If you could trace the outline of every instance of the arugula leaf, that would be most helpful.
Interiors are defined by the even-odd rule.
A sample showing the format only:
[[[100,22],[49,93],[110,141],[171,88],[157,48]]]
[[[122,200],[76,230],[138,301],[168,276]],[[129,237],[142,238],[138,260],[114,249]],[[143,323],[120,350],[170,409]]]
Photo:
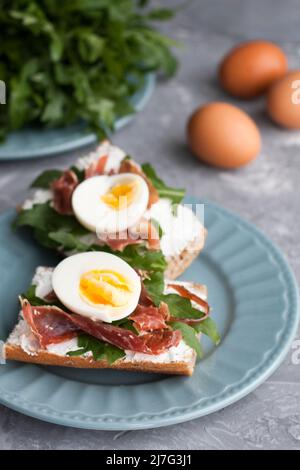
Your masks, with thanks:
[[[89,247],[88,245],[80,241],[80,239],[71,233],[62,231],[61,230],[56,232],[51,232],[48,234],[50,239],[54,241],[59,245],[65,250],[73,250],[77,252],[81,252],[88,251]]]
[[[177,294],[165,294],[160,297],[162,301],[166,303],[169,307],[169,309],[172,315],[177,318],[186,318],[197,319],[203,317],[205,313],[193,307],[190,300],[186,298],[184,298]]]
[[[163,295],[164,290],[165,286],[165,283],[163,274],[159,272],[152,272],[143,282],[153,300],[156,305],[160,300],[160,296]]]
[[[67,355],[72,356],[76,356],[85,354],[87,352],[91,352],[94,360],[106,359],[110,365],[119,359],[123,358],[125,356],[125,352],[117,347],[99,340],[87,334],[80,334],[78,337],[78,350],[68,352]]]
[[[23,298],[26,298],[30,303],[31,305],[36,306],[43,305],[47,305],[47,302],[44,300],[36,296],[36,287],[35,285],[31,285],[27,290],[25,293],[21,294],[22,299]]]
[[[164,280],[163,273],[157,272],[152,272],[147,279],[144,280],[144,284],[149,294],[156,306],[159,306],[161,302],[165,302],[168,306],[171,314],[173,317],[178,318],[178,322],[180,322],[180,318],[187,318],[196,319],[201,318],[206,314],[197,309],[193,308],[190,299],[184,298],[177,294],[164,294]],[[201,332],[207,336],[217,345],[220,341],[220,336],[218,332],[217,327],[214,321],[210,316],[197,323],[195,323],[190,327],[197,332]]]
[[[14,227],[29,226],[34,230],[34,234],[39,243],[48,248],[59,248],[65,251],[103,251],[114,254],[120,257],[130,264],[134,268],[148,271],[155,270],[162,272],[166,269],[167,265],[166,259],[160,250],[154,251],[149,250],[143,245],[129,245],[122,251],[114,251],[109,247],[95,244],[91,245],[83,242],[82,237],[91,233],[81,225],[74,216],[64,215],[59,214],[47,203],[33,205],[31,209],[20,211],[17,216],[14,222]]]
[[[57,179],[62,175],[62,171],[60,170],[52,169],[54,170],[47,170],[45,171],[36,178],[31,185],[31,187],[36,188],[43,188],[47,189],[50,187],[51,183]]]
[[[193,328],[198,332],[200,332],[208,336],[216,345],[220,343],[220,335],[217,329],[217,327],[215,323],[211,317],[207,317],[206,319],[200,322],[193,325]]]
[[[119,320],[113,321],[112,324],[116,326],[118,326],[131,331],[134,333],[138,334],[138,332],[134,326],[132,320],[129,320],[126,316],[126,318]]]
[[[170,324],[172,328],[172,329],[181,331],[183,339],[188,346],[189,346],[196,351],[197,355],[200,359],[203,355],[203,351],[198,337],[197,337],[195,329],[188,325],[184,323],[180,322],[173,322]]]
[[[75,356],[80,356],[86,353],[87,352],[89,351],[84,348],[81,348],[79,349],[67,352],[67,355],[72,357]]]
[[[180,189],[172,188],[168,186],[159,178],[154,169],[149,163],[141,164],[141,167],[146,176],[150,179],[152,183],[157,190],[161,198],[167,198],[171,200],[173,204],[179,204],[185,196],[185,189]]]
[[[54,301],[49,302],[36,296],[36,287],[35,285],[31,285],[26,292],[21,295],[22,298],[26,298],[30,303],[30,304],[34,306],[49,305],[53,305],[60,308],[65,311],[69,311],[66,308],[58,299]]]
[[[47,202],[40,204],[36,204],[30,209],[26,210],[22,210],[18,213],[14,223],[16,227],[24,226],[28,226],[39,229],[44,230],[50,231],[61,228],[67,229],[70,231],[76,228],[82,230],[83,228],[77,221],[73,216],[66,215],[62,215],[57,212]],[[84,229],[86,233],[88,231]]]
[[[79,183],[81,183],[85,178],[85,171],[83,170],[81,170],[75,166],[73,166],[69,169],[75,173],[78,179]]]
[[[163,272],[167,266],[167,262],[161,250],[154,251],[152,250],[148,250],[145,246],[139,245],[130,245],[125,247],[123,251],[113,251],[110,247],[106,246],[93,245],[92,249],[96,251],[103,251],[114,254],[121,258],[129,264],[136,269],[142,269],[140,270],[150,271],[155,270],[159,272]]]
[[[33,231],[34,237],[38,243],[47,248],[57,250],[59,247],[58,243],[55,241],[50,239],[49,236],[49,232],[46,231],[41,229],[35,228],[33,228]]]
[[[164,278],[162,273],[156,272],[150,274],[149,278],[144,280],[145,287],[146,287],[148,292],[157,307],[162,301],[168,305],[170,312],[173,317],[180,318],[190,318],[195,319],[203,317],[205,313],[197,309],[193,308],[190,300],[179,295],[174,293],[170,294],[164,294]]]
[[[79,223],[76,218],[72,216],[59,214],[47,203],[33,205],[31,209],[21,211],[17,216],[13,225],[14,227],[27,226],[32,228],[35,238],[39,243],[47,248],[54,249],[61,249],[64,251],[72,251],[72,250],[80,252],[89,250],[91,246],[83,242],[80,238],[91,233],[81,225]]]

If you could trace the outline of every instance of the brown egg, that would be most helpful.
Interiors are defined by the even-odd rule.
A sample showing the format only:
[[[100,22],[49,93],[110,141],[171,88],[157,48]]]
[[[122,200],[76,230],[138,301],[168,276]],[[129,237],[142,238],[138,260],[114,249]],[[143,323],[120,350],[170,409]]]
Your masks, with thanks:
[[[287,70],[287,59],[283,51],[276,45],[270,42],[264,41],[249,41],[241,44],[234,48],[226,55],[221,64],[219,70],[219,80],[223,88],[229,93],[235,97],[249,99],[260,95],[265,92],[272,83],[283,76]]]
[[[289,73],[283,78],[277,81],[270,89],[267,96],[267,107],[269,115],[274,122],[284,127],[294,129],[300,129],[300,69]]]
[[[260,150],[261,142],[259,130],[253,120],[244,112],[238,108],[230,104],[221,102],[212,102],[196,110],[192,115],[189,120],[187,128],[187,136],[189,145],[193,153],[201,160],[211,165],[226,168],[236,168],[248,163],[256,157]]]

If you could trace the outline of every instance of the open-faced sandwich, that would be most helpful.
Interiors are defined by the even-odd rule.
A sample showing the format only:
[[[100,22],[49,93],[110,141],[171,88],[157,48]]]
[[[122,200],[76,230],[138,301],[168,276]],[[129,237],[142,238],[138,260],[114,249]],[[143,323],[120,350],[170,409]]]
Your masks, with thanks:
[[[56,268],[38,267],[28,291],[20,297],[21,309],[19,320],[5,344],[6,359],[43,364],[85,368],[108,368],[188,375],[193,373],[196,357],[202,355],[199,337],[201,333],[209,336],[216,344],[220,340],[214,323],[209,314],[206,287],[195,283],[164,280],[163,273],[153,271],[147,273],[135,270],[122,259],[112,254],[97,251],[76,254],[66,258],[58,264]]]
[[[55,249],[67,255],[87,251],[104,251],[116,254],[137,269],[147,270],[151,267],[164,272],[169,279],[174,279],[182,273],[199,253],[203,247],[205,238],[205,230],[202,223],[190,208],[180,204],[184,196],[184,191],[166,186],[149,164],[140,165],[118,148],[105,141],[96,150],[85,157],[80,158],[71,168],[65,171],[55,170],[47,170],[33,182],[34,192],[31,198],[27,199],[19,210],[15,226],[27,226],[31,227],[38,242],[47,247]]]

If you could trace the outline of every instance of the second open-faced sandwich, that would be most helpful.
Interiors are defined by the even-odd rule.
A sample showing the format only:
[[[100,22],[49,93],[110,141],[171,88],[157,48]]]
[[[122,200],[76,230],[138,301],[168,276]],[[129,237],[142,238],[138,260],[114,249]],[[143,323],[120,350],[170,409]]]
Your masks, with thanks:
[[[55,170],[47,170],[33,182],[34,192],[24,203],[20,209],[16,221],[16,226],[27,226],[31,227],[38,242],[47,247],[55,249],[67,255],[85,251],[103,251],[115,253],[137,269],[148,270],[152,267],[158,271],[165,271],[165,275],[170,279],[174,279],[182,273],[195,258],[203,247],[205,239],[205,230],[203,224],[190,208],[181,204],[184,194],[183,190],[169,187],[160,179],[149,164],[140,165],[118,148],[105,141],[96,150],[85,157],[80,158],[72,167],[65,171]]]
[[[165,280],[162,273],[153,271],[146,273],[135,270],[121,258],[105,252],[86,252],[73,255],[60,262],[56,268],[38,267],[29,290],[20,297],[21,307],[19,321],[6,342],[4,349],[7,359],[34,363],[84,368],[109,368],[187,375],[193,374],[196,357],[201,356],[200,333],[207,335],[217,344],[219,339],[215,324],[209,315],[210,309],[208,304],[206,287],[192,282],[182,282]]]

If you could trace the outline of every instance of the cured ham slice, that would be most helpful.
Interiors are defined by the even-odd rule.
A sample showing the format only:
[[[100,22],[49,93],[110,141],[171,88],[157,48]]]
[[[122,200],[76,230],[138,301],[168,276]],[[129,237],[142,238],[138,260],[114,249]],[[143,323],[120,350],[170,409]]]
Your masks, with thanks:
[[[139,305],[144,306],[149,306],[154,305],[154,304],[143,282],[141,282],[141,292],[139,301]],[[139,270],[138,273],[140,276],[141,278],[141,273]]]
[[[44,296],[44,300],[50,303],[53,302],[55,302],[57,299],[57,297],[54,291],[52,289],[48,294]]]
[[[119,173],[132,173],[136,174],[140,176],[144,179],[147,184],[149,191],[149,197],[148,208],[149,208],[160,199],[159,198],[158,192],[149,179],[148,179],[139,166],[130,159],[126,159],[122,161],[119,169]]]
[[[177,346],[182,337],[180,331],[164,330],[156,331],[139,336],[129,330],[105,323],[94,321],[86,317],[80,315],[67,313],[55,306],[32,306],[27,299],[22,299],[22,309],[24,318],[39,341],[41,347],[45,348],[48,344],[61,342],[72,337],[77,336],[80,331],[87,333],[96,338],[125,350],[155,355],[164,352],[172,346]]]
[[[170,316],[168,307],[165,303],[161,303],[159,307],[151,306],[144,306],[139,304],[133,313],[130,315],[130,319],[133,320],[136,327],[140,332],[167,329],[168,325],[166,323]]]
[[[160,354],[173,346],[177,346],[182,338],[181,334],[178,330],[174,331],[170,330],[160,330],[138,336],[134,333],[132,331],[109,324],[100,322],[95,322],[88,318],[76,314],[68,315],[76,325],[84,331],[100,340],[104,341],[125,350],[147,354],[151,354],[155,355]]]
[[[101,156],[99,159],[92,163],[91,164],[85,171],[85,179],[98,175],[103,175],[104,173],[105,167],[108,159],[108,155],[103,155],[105,156]]]
[[[130,234],[126,229],[125,231],[119,232],[118,233],[111,236],[108,234],[102,235],[99,238],[100,241],[105,243],[107,245],[114,251],[122,251],[129,245],[141,244],[144,240],[134,238],[130,236]]]
[[[154,332],[140,336],[143,338],[147,338],[146,345],[148,350],[153,352],[151,354],[160,354],[166,351],[172,347],[176,347],[182,339],[182,333],[178,330],[156,330]]]
[[[207,302],[197,295],[191,292],[183,286],[182,285],[172,284],[168,284],[168,288],[169,287],[177,291],[181,297],[183,297],[193,301],[203,308],[200,310],[205,313],[209,313],[209,306]]]
[[[54,306],[32,306],[27,299],[22,299],[21,303],[22,307],[23,317],[29,325],[33,333],[39,341],[41,347],[44,348],[48,345],[54,343],[59,343],[77,336],[79,330],[78,326],[69,320],[62,310]]]
[[[145,219],[142,219],[138,226],[112,235],[108,234],[104,234],[99,237],[100,241],[101,241],[108,245],[112,250],[117,251],[122,251],[129,245],[134,245],[143,243],[147,243],[149,250],[160,250],[160,242],[158,233],[154,225],[149,221]]]
[[[59,213],[65,215],[70,215],[73,213],[72,208],[72,195],[75,189],[78,184],[78,179],[75,173],[71,170],[68,170],[63,173],[61,177],[54,181],[51,186],[54,195],[53,198],[53,205],[55,210]]]

